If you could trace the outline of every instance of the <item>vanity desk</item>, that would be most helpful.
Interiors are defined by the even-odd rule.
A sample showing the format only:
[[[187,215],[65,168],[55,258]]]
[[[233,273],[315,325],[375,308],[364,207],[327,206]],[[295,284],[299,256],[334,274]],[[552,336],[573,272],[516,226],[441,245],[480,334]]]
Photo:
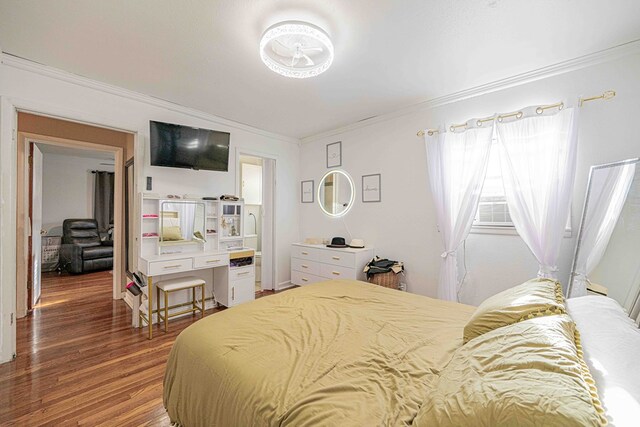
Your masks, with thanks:
[[[219,201],[195,199],[164,199],[141,194],[142,213],[140,232],[140,255],[138,259],[138,270],[148,285],[141,288],[143,294],[133,300],[132,326],[137,327],[148,326],[148,339],[153,338],[153,324],[157,322],[156,291],[154,284],[162,280],[179,278],[183,276],[194,276],[205,281],[205,308],[209,309],[219,304],[229,307],[255,299],[255,250],[244,247],[243,230],[243,213],[244,205],[242,201]],[[184,307],[192,304],[188,290],[174,292],[169,297],[169,310],[180,316]]]
[[[133,320],[138,322],[133,325],[141,327],[145,324],[149,327],[148,334],[150,340],[153,335],[152,324],[157,322],[156,309],[152,309],[153,321],[149,323],[149,312],[148,307],[154,307],[155,290],[154,283],[165,278],[202,273],[207,284],[207,290],[211,290],[210,282],[213,282],[213,297],[206,298],[207,302],[206,308],[211,308],[217,303],[229,307],[253,300],[255,296],[255,268],[253,264],[240,266],[235,265],[236,261],[254,257],[254,251],[250,249],[235,251],[222,251],[202,253],[168,254],[140,257],[138,266],[141,273],[146,277],[147,285],[142,290],[147,299],[134,306]],[[169,306],[171,311],[192,303],[192,302],[178,302]]]

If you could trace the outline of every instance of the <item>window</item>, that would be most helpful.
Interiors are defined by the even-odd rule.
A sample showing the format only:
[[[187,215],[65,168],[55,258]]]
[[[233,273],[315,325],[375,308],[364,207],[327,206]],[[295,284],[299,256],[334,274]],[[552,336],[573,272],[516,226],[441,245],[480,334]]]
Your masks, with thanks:
[[[502,175],[498,148],[496,140],[494,139],[486,174],[485,180],[481,194],[478,209],[475,216],[471,233],[500,234],[517,234],[515,227],[512,221],[506,199]],[[565,236],[571,238],[572,226],[570,209],[565,230]]]
[[[505,194],[501,171],[499,155],[495,140],[491,151],[484,184],[480,198],[478,209],[473,223],[474,227],[502,227],[514,229],[513,223],[510,216]]]

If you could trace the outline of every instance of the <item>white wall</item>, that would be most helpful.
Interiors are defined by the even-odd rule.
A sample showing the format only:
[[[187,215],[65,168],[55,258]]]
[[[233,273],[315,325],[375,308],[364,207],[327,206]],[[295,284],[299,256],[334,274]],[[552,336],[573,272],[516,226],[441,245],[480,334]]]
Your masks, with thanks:
[[[139,189],[143,189],[145,176],[153,177],[153,192],[163,194],[185,194],[218,196],[224,193],[233,194],[236,187],[236,153],[238,148],[276,158],[276,170],[277,190],[275,200],[276,222],[287,225],[278,228],[277,241],[277,283],[286,285],[290,277],[289,259],[291,243],[298,240],[299,228],[298,224],[299,148],[297,140],[271,133],[155,99],[91,81],[9,57],[4,57],[0,70],[0,95],[10,103],[35,112],[44,112],[65,118],[105,125],[138,133],[138,140],[142,142],[136,148],[136,164]],[[149,166],[149,120],[154,120],[224,131],[232,133],[228,172],[197,171]],[[3,147],[2,155],[11,155],[10,147]],[[10,138],[1,142],[10,146]],[[3,282],[12,278],[3,276]]]
[[[94,175],[90,171],[95,170],[100,170],[113,172],[114,166],[101,165],[101,163],[113,163],[112,160],[58,154],[43,152],[43,186],[42,221],[43,229],[50,230],[56,235],[60,235],[62,223],[66,218],[93,218]],[[50,229],[57,226],[57,230]]]
[[[346,226],[354,237],[366,239],[366,244],[376,246],[376,255],[405,261],[408,289],[412,292],[432,296],[436,295],[442,245],[436,226],[434,207],[428,185],[424,141],[416,136],[417,130],[466,121],[473,117],[485,117],[497,112],[508,112],[530,105],[553,103],[559,100],[575,102],[580,95],[594,95],[613,88],[618,94],[613,100],[588,103],[581,110],[580,141],[575,192],[572,206],[573,237],[564,239],[560,263],[560,276],[566,287],[590,165],[640,156],[640,139],[634,117],[640,115],[640,54],[633,54],[624,58],[435,108],[418,111],[333,135],[304,141],[300,152],[301,180],[315,180],[315,186],[326,171],[325,144],[342,141],[342,167],[355,179],[357,191],[355,206],[343,219],[331,219],[323,215],[316,204],[301,204],[301,238],[311,237],[347,236]],[[477,304],[489,296],[537,275],[537,263],[519,236],[471,234],[466,242],[466,264],[469,270],[461,296],[463,302]],[[361,175],[382,173],[382,203],[361,203]],[[462,268],[462,255],[458,260]]]

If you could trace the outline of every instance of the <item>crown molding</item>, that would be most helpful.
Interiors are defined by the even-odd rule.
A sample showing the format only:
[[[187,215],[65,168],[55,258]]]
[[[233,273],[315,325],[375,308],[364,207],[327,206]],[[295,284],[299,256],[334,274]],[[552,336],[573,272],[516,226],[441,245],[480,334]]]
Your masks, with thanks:
[[[554,76],[612,61],[640,52],[640,40],[635,40],[630,42],[541,68],[516,75],[464,90],[439,97],[425,100],[397,110],[375,116],[337,128],[299,139],[302,144],[311,142],[330,137],[392,119],[425,110],[480,96]]]
[[[0,62],[4,65],[25,71],[106,93],[118,96],[192,117],[269,138],[298,145],[299,139],[267,131],[242,123],[210,114],[169,101],[84,77],[26,59],[18,57],[8,53],[0,51]]]

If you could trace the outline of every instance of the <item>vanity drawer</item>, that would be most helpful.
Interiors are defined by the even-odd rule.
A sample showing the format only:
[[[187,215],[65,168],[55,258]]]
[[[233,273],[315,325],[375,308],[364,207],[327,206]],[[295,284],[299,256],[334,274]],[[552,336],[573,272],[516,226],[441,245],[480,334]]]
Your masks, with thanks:
[[[243,279],[252,278],[250,279],[255,280],[255,270],[254,266],[249,266],[245,267],[234,268],[230,269],[229,280],[231,281],[235,281]]]
[[[319,261],[319,253],[321,250],[315,248],[311,248],[293,245],[292,248],[292,257],[295,258],[308,260],[313,261]]]
[[[354,267],[355,263],[355,254],[346,252],[338,251],[322,250],[320,256],[320,262],[328,264],[346,267]]]
[[[291,274],[291,280],[292,284],[296,285],[303,286],[322,281],[326,281],[327,279],[319,276],[298,271],[293,271],[292,269]]]
[[[293,270],[302,272],[307,274],[320,275],[320,263],[313,261],[304,259],[292,258],[291,261],[291,269]]]
[[[357,277],[356,270],[353,268],[349,268],[341,266],[334,265],[322,264],[321,269],[321,276],[322,276],[328,279],[356,279]]]
[[[192,270],[193,266],[193,262],[192,258],[185,258],[187,259],[182,259],[162,261],[155,261],[149,263],[149,275],[152,276]]]
[[[220,254],[218,255],[199,256],[194,258],[194,268],[209,268],[228,265],[229,263],[229,254]]]

